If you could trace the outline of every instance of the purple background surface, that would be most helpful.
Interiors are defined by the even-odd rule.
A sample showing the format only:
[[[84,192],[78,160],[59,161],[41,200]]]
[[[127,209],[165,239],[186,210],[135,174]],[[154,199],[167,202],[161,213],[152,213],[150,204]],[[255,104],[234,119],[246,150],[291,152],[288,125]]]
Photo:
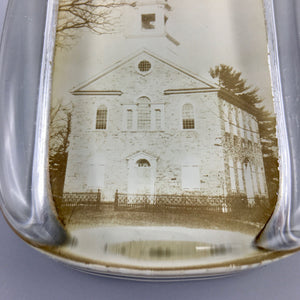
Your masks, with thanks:
[[[0,299],[28,299],[32,300],[37,299],[121,299],[125,300],[144,299],[231,299],[256,300],[265,299],[283,299],[296,300],[300,299],[300,252],[294,255],[259,269],[246,272],[231,277],[212,280],[160,283],[139,282],[92,276],[70,269],[50,259],[29,246],[20,239],[10,228],[0,213]],[[0,0],[0,34],[1,32],[7,0]]]

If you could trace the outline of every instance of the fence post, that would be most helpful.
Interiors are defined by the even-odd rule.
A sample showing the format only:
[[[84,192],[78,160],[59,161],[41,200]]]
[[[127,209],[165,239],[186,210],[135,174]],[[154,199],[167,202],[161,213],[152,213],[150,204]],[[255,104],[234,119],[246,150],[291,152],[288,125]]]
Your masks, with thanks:
[[[115,197],[114,206],[116,210],[118,207],[118,190],[116,190],[115,195]]]

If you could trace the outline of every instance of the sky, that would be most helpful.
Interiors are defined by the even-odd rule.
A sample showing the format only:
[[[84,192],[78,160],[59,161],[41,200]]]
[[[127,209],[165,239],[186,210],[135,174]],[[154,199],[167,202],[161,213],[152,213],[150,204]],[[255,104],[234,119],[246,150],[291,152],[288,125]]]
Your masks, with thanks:
[[[169,14],[167,30],[174,38],[180,42],[180,46],[176,47],[176,53],[175,62],[194,73],[210,80],[209,69],[221,63],[232,66],[238,71],[242,71],[242,77],[246,79],[248,84],[259,88],[259,95],[264,98],[266,107],[272,112],[272,97],[267,52],[268,54],[263,5],[263,0],[167,0],[173,9]],[[55,101],[59,99],[71,97],[69,92],[74,86],[86,81],[102,71],[110,65],[134,52],[135,44],[126,48],[123,41],[119,35],[110,34],[102,35],[96,35],[81,29],[78,33],[80,37],[74,41],[72,47],[56,49],[53,93]]]

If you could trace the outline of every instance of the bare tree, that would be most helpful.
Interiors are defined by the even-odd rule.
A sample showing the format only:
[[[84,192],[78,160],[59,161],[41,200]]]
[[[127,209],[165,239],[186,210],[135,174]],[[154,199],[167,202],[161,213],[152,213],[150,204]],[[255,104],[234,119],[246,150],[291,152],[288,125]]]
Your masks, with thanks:
[[[76,31],[74,30],[83,29],[87,29],[97,34],[110,33],[114,31],[115,25],[119,21],[120,12],[116,8],[123,6],[130,6],[134,7],[136,3],[129,0],[60,0],[59,9],[59,14],[57,26],[57,42],[59,46],[62,46],[66,39],[74,39]]]
[[[50,115],[49,147],[49,170],[52,189],[54,196],[61,196],[63,191],[66,167],[68,154],[69,138],[71,130],[71,115],[72,113],[71,104],[64,104],[60,103],[55,106],[51,108]]]

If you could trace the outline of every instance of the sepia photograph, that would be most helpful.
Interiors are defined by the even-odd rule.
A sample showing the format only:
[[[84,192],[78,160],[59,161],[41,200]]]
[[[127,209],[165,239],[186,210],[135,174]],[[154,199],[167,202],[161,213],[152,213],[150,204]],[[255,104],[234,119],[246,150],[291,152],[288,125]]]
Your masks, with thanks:
[[[159,269],[193,268],[253,264],[268,258],[274,258],[276,254],[254,248],[251,244],[272,214],[277,200],[279,185],[278,153],[276,133],[276,117],[274,111],[263,0],[185,0],[86,0],[60,0],[58,6],[55,53],[53,61],[49,145],[49,171],[53,198],[58,217],[72,238],[70,244],[60,247],[60,255],[95,264],[132,268]]]

